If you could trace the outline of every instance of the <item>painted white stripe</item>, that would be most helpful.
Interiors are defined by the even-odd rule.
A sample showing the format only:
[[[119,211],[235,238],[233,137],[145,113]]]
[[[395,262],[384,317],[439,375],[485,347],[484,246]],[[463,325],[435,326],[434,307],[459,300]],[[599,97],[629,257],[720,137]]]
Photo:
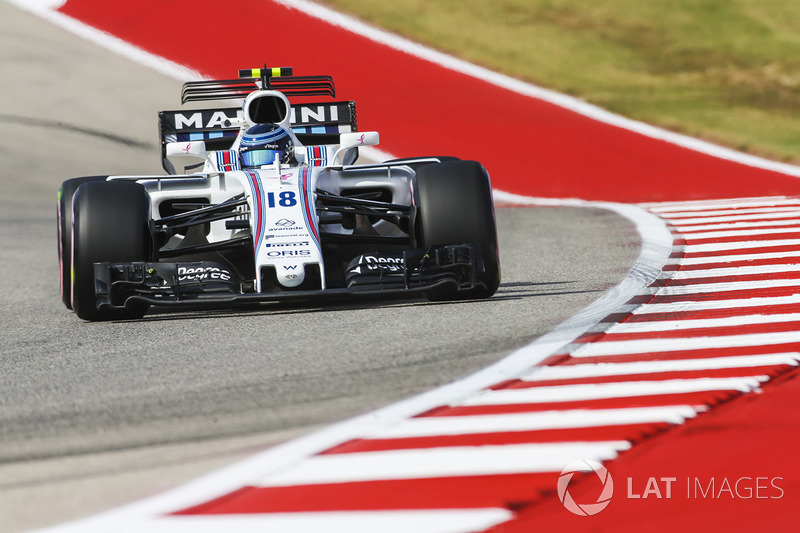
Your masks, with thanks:
[[[670,260],[669,265],[677,264],[690,266],[703,264],[739,262],[759,260],[786,259],[786,261],[777,264],[794,264],[794,258],[800,257],[800,250],[795,251],[777,252],[764,252],[752,254],[740,254],[705,257],[686,257]]]
[[[687,254],[697,253],[712,252],[728,250],[742,250],[756,248],[767,248],[783,246],[800,246],[800,239],[784,239],[780,240],[745,241],[699,244],[693,245],[675,246],[674,251],[679,252],[681,251]]]
[[[574,358],[597,356],[608,356],[644,353],[708,349],[765,346],[800,342],[800,331],[789,331],[720,336],[678,338],[658,339],[640,339],[620,341],[599,341],[582,345],[571,354]]]
[[[738,315],[721,318],[696,319],[642,322],[625,322],[613,325],[604,332],[610,334],[623,333],[648,333],[710,328],[733,327],[747,325],[782,323],[789,322],[800,322],[800,313],[788,313],[784,314],[770,314]]]
[[[675,221],[676,219],[708,217],[712,217],[730,215],[743,215],[758,214],[781,213],[791,212],[800,215],[800,209],[796,206],[775,207],[773,206],[761,206],[763,207],[745,208],[735,208],[715,209],[704,211],[700,213],[696,211],[672,212],[664,216],[671,221]]]
[[[756,214],[746,215],[734,215],[690,218],[677,220],[669,220],[673,225],[679,229],[687,225],[707,224],[712,223],[730,222],[754,220],[768,220],[794,218],[800,218],[800,210],[795,210],[785,213]]]
[[[323,455],[315,456],[292,467],[257,480],[257,486],[279,486],[398,479],[547,472],[560,472],[569,463],[579,458],[602,461],[615,458],[619,452],[631,448],[628,441],[607,441],[590,443],[566,443],[434,448]]]
[[[641,205],[656,213],[684,212],[689,211],[705,211],[711,209],[749,207],[759,207],[789,205],[796,205],[800,206],[800,201],[796,198],[788,198],[784,196],[776,196],[772,197],[762,197],[740,198],[717,200],[701,200],[663,203],[642,203]]]
[[[775,354],[720,357],[693,359],[684,359],[660,361],[644,361],[638,362],[562,365],[538,367],[520,379],[531,382],[561,379],[571,379],[590,378],[676,371],[689,371],[710,370],[728,368],[746,368],[751,367],[788,365],[797,366],[800,359],[800,353],[779,353]]]
[[[689,296],[697,294],[719,293],[729,291],[737,291],[754,289],[783,288],[800,287],[800,279],[775,279],[773,280],[749,281],[743,281],[719,283],[709,283],[678,286],[668,285],[659,289],[656,294],[660,296]]]
[[[747,222],[735,222],[708,224],[702,224],[686,226],[682,226],[680,232],[683,235],[688,235],[694,232],[717,230],[726,230],[739,229],[758,228],[776,226],[793,226],[798,224],[798,220],[792,219],[786,220],[755,221]]]
[[[653,314],[683,312],[691,312],[711,310],[736,309],[754,307],[766,307],[784,305],[791,305],[800,304],[800,294],[795,294],[784,296],[730,299],[726,300],[706,300],[671,302],[667,303],[643,304],[633,310],[632,314]]]
[[[678,406],[593,410],[571,410],[489,415],[414,418],[404,421],[368,438],[377,440],[385,439],[489,433],[499,433],[554,429],[581,428],[628,424],[666,422],[672,424],[680,424],[686,419],[695,416],[696,412],[692,407],[683,405]]]
[[[790,273],[800,271],[800,264],[770,264],[768,265],[742,266],[734,267],[723,267],[700,270],[689,270],[667,271],[662,274],[663,278],[678,280],[732,276],[741,276],[763,274],[769,274]]]
[[[682,231],[681,234],[687,240],[714,239],[734,237],[754,236],[776,234],[787,234],[800,232],[800,223],[793,221],[795,223],[779,228],[745,229],[719,231],[697,232],[695,233]]]
[[[289,532],[296,533],[345,532],[352,533],[464,533],[484,530],[513,518],[513,513],[506,509],[498,508],[473,509],[411,510],[389,511],[352,511],[250,514],[185,516],[167,516],[156,519],[136,518],[126,522],[109,522],[103,529],[91,530],[106,533],[218,533],[223,531],[241,533]]]
[[[537,387],[524,389],[506,389],[485,391],[466,400],[462,405],[489,405],[534,404],[558,402],[583,401],[616,398],[672,394],[707,391],[732,390],[747,392],[758,388],[761,377],[755,377],[678,379],[674,380],[621,382]]]

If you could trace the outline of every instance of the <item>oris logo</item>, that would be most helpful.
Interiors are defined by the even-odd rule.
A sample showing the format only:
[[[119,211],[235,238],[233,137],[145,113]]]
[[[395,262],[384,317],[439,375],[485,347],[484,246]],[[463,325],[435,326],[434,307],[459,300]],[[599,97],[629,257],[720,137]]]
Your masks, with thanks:
[[[308,250],[282,250],[280,251],[271,251],[266,254],[270,257],[287,257],[308,256],[312,253]]]
[[[590,516],[598,514],[608,506],[613,495],[613,481],[611,476],[605,467],[601,463],[588,459],[586,460],[581,460],[571,463],[564,469],[559,477],[557,487],[557,492],[560,500],[567,510],[579,516]],[[577,503],[572,497],[568,490],[569,483],[576,472],[584,473],[590,471],[594,471],[600,479],[603,486],[602,492],[595,502],[583,503]]]

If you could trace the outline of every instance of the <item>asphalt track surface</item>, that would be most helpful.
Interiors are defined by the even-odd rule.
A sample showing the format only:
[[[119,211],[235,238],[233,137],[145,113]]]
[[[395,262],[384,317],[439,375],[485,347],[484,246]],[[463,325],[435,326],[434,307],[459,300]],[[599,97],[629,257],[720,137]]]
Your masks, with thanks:
[[[180,83],[103,50],[10,5],[0,2],[0,123],[2,130],[0,193],[0,321],[0,531],[22,531],[86,515],[161,491],[185,480],[324,425],[391,403],[473,372],[524,345],[589,304],[622,279],[639,254],[639,239],[631,223],[605,210],[580,208],[503,208],[498,211],[504,284],[489,301],[441,304],[413,301],[301,307],[268,307],[246,311],[152,313],[141,321],[95,324],[82,322],[63,307],[58,296],[55,217],[57,188],[63,179],[80,175],[160,172],[156,134],[156,110],[177,107]]]

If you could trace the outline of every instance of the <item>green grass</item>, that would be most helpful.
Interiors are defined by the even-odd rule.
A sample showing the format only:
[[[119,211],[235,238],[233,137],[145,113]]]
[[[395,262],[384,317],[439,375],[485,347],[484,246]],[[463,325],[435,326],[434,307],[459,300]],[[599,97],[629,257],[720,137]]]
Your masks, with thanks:
[[[532,83],[566,93],[628,117],[774,159],[800,162],[800,5],[794,0],[393,0],[327,0],[323,3],[368,22],[455,56]]]

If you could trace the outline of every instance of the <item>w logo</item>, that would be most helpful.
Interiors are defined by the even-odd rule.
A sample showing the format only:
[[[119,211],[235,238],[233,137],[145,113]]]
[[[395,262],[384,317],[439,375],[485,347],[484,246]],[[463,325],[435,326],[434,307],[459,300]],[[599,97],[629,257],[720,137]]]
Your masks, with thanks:
[[[611,476],[605,467],[599,462],[592,460],[580,460],[569,464],[562,472],[558,480],[557,489],[558,495],[560,500],[567,510],[577,515],[584,516],[590,516],[598,514],[608,506],[613,495],[613,481]],[[568,491],[568,486],[573,476],[577,472],[587,472],[594,471],[598,476],[603,486],[602,491],[596,502],[579,504],[574,500]]]

